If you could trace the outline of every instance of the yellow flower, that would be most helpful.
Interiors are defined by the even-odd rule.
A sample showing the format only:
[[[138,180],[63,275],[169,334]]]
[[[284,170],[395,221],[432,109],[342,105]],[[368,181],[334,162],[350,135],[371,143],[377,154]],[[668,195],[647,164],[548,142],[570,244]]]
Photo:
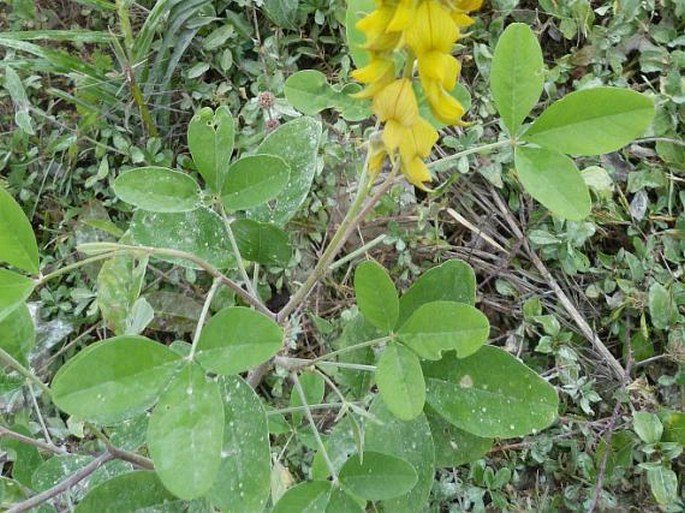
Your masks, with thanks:
[[[432,112],[439,120],[447,124],[457,124],[464,113],[464,109],[459,102],[448,93],[455,87],[460,68],[458,61],[450,53],[453,45],[459,36],[459,30],[450,15],[450,11],[436,0],[429,0],[424,2],[417,8],[415,22],[407,29],[406,36],[407,44],[413,49],[418,61],[419,77],[424,90]]]
[[[364,89],[352,96],[356,98],[369,98],[374,96],[395,80],[395,64],[392,59],[381,56],[372,55],[370,62],[365,66],[352,72],[352,77],[358,81],[365,84],[370,84]]]
[[[408,181],[418,187],[426,189],[425,183],[431,180],[430,174],[423,161],[430,153],[433,146],[438,141],[438,133],[427,121],[419,116],[418,105],[410,80],[405,78],[397,80],[385,88],[374,98],[373,107],[374,112],[381,122],[385,122],[382,138],[386,150],[392,160],[396,151],[399,151],[402,172]],[[384,156],[380,156],[376,153],[371,155],[370,166],[375,166],[372,171],[379,170]]]
[[[416,12],[415,21],[407,28],[406,35],[407,43],[417,57],[430,51],[435,51],[443,53],[450,53],[454,43],[459,37],[459,29],[452,20],[449,11],[436,0],[429,0],[421,3]]]
[[[399,0],[395,8],[394,14],[387,28],[387,31],[392,32],[400,32],[405,30],[412,20],[416,8],[417,0]]]
[[[383,89],[373,100],[373,111],[381,122],[395,123],[407,127],[413,125],[418,117],[418,104],[413,90],[411,80],[404,78],[395,81]]]
[[[360,98],[373,98],[372,108],[379,121],[384,123],[383,131],[370,142],[368,169],[374,175],[380,172],[386,156],[395,162],[398,157],[401,171],[409,182],[425,190],[432,177],[425,162],[439,136],[433,126],[419,115],[418,103],[413,89],[412,68],[417,61],[419,78],[427,101],[436,118],[445,124],[459,124],[464,112],[462,105],[448,93],[455,88],[461,69],[460,63],[451,54],[454,44],[460,37],[460,29],[474,23],[467,14],[481,7],[483,0],[376,0],[376,9],[358,22],[356,26],[365,35],[366,41],[363,47],[369,52],[370,60],[367,65],[353,72],[352,76],[367,87],[353,96]],[[396,79],[396,53],[404,51],[406,59],[404,78]]]

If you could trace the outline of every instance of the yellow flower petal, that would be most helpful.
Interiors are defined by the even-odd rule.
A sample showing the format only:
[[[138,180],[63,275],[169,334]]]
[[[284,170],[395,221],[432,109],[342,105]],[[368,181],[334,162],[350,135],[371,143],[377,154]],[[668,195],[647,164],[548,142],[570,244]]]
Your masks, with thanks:
[[[408,182],[423,190],[430,191],[423,183],[432,181],[432,178],[428,169],[424,161],[420,157],[416,157],[408,161],[402,161],[402,172]]]
[[[368,84],[385,79],[387,85],[395,76],[395,64],[392,59],[388,59],[372,57],[371,61],[365,66],[359,69],[352,71],[351,76],[356,80],[363,83]],[[386,80],[388,76],[391,76],[390,80]]]
[[[441,52],[430,51],[419,56],[418,61],[418,66],[419,74],[422,84],[429,82],[437,82],[446,90],[451,90],[456,86],[456,82],[461,69],[461,64],[452,56]]]
[[[430,153],[439,136],[436,130],[424,119],[419,117],[416,122],[412,127],[405,129],[407,133],[403,134],[398,146],[403,161],[409,161],[418,156],[425,159]]]
[[[458,27],[463,28],[469,27],[475,23],[475,20],[471,17],[463,13],[455,11],[451,15],[454,22]]]
[[[393,82],[382,90],[379,94],[375,96],[373,103],[373,111],[380,120],[384,122],[393,119],[405,126],[412,126],[418,117],[418,104],[413,90],[411,80],[404,78]]]
[[[391,154],[409,137],[409,129],[405,127],[392,118],[385,124],[382,136],[383,142],[389,154]]]
[[[483,0],[457,0],[453,2],[455,8],[461,10],[465,12],[471,12],[480,9],[483,3]]]
[[[429,0],[421,3],[416,10],[415,21],[406,29],[406,41],[417,56],[433,50],[449,54],[454,43],[458,38],[459,32],[451,17],[450,12],[436,0]]]
[[[416,9],[416,0],[399,0],[399,1],[392,19],[388,25],[386,30],[390,32],[397,32],[405,30],[412,20]]]
[[[424,90],[432,112],[437,119],[444,123],[449,125],[460,124],[460,120],[464,113],[464,108],[456,99],[446,92],[439,84],[432,82],[424,85]]]

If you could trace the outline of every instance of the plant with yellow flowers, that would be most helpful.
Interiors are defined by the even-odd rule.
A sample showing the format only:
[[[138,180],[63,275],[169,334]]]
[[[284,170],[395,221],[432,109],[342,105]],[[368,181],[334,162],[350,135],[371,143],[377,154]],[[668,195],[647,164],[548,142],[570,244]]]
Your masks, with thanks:
[[[400,168],[409,182],[424,190],[431,177],[425,162],[438,138],[438,134],[428,121],[420,116],[415,89],[414,71],[417,67],[419,82],[435,119],[447,124],[461,124],[465,109],[450,93],[456,85],[460,70],[459,61],[451,54],[454,44],[462,35],[463,30],[475,21],[467,14],[481,7],[482,0],[457,0],[451,1],[429,0],[378,0],[376,9],[361,19],[356,26],[366,37],[365,49],[369,52],[369,63],[351,73],[354,78],[367,86],[356,94],[356,98],[372,98],[374,113],[384,125],[381,147],[375,149],[369,163],[370,171],[377,174],[387,154],[392,161],[399,157]],[[397,72],[397,61],[404,63],[400,78]]]
[[[426,271],[402,294],[380,263],[360,261],[350,273],[358,310],[339,319],[345,334],[334,352],[324,329],[315,354],[298,339],[309,295],[326,273],[367,253],[382,237],[333,262],[347,240],[402,172],[409,182],[425,190],[432,179],[429,157],[439,138],[437,123],[463,126],[464,107],[452,96],[461,70],[452,48],[473,21],[469,14],[481,6],[481,0],[378,0],[362,13],[352,12],[365,60],[352,75],[360,84],[333,89],[320,72],[302,71],[287,79],[286,96],[304,115],[337,107],[345,118],[363,122],[373,113],[383,125],[378,145],[373,135],[354,200],[312,270],[293,257],[286,224],[300,213],[316,174],[323,123],[303,115],[274,129],[255,149],[233,156],[238,123],[226,107],[200,109],[188,125],[187,139],[193,171],[147,166],[121,172],[111,184],[118,199],[137,208],[121,241],[86,243],[76,248],[89,257],[54,270],[54,260],[41,260],[40,246],[22,206],[0,186],[0,340],[1,363],[8,376],[3,386],[40,390],[42,401],[70,416],[73,434],[87,430],[88,447],[102,452],[79,471],[80,480],[115,458],[128,462],[114,476],[89,490],[75,509],[80,512],[136,511],[175,504],[180,508],[249,513],[362,513],[369,510],[399,513],[419,513],[427,508],[436,468],[461,465],[486,455],[496,439],[528,436],[548,427],[558,418],[557,390],[506,350],[489,344],[489,319],[476,308],[476,274],[466,262],[450,259]],[[502,137],[439,159],[443,168],[457,159],[505,146],[513,147],[515,169],[523,188],[560,218],[582,219],[592,212],[589,190],[571,155],[594,155],[618,149],[643,132],[655,112],[650,98],[632,91],[605,87],[576,91],[547,107],[537,119],[524,123],[544,91],[544,65],[540,45],[530,28],[516,22],[501,35],[489,69],[493,100],[501,117]],[[102,261],[96,300],[108,338],[90,344],[67,361],[47,383],[29,367],[34,323],[26,302],[33,293],[66,273]],[[193,326],[167,347],[168,335],[155,341],[154,307],[141,294],[148,262],[153,259],[161,265],[187,266],[193,292],[207,289]],[[284,434],[282,456],[289,445],[317,450],[306,470],[312,480],[296,485],[268,444]],[[264,266],[284,277],[305,276],[286,285],[294,294],[278,309],[264,297]],[[30,510],[77,484],[72,475],[49,490],[30,496],[7,510],[17,512]],[[587,337],[621,381],[626,371],[597,336]],[[258,395],[258,383],[271,371],[277,394]],[[32,444],[63,459],[67,449],[37,441]],[[23,443],[29,437],[0,425],[0,434]],[[289,408],[279,401],[263,404],[290,391]],[[24,497],[24,481],[9,496]],[[318,430],[335,418],[326,438]],[[325,411],[325,422],[316,421],[314,411]],[[392,162],[391,173],[382,173],[385,160]],[[231,293],[238,305],[217,294]]]

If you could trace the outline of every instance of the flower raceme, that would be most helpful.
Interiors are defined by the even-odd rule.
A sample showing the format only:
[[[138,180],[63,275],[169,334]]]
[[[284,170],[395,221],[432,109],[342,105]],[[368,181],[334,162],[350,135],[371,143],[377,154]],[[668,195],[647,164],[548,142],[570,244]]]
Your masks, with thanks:
[[[482,0],[376,0],[377,8],[358,22],[356,26],[366,37],[365,47],[370,57],[367,65],[353,72],[353,77],[366,86],[356,97],[373,99],[373,113],[385,124],[382,138],[383,147],[373,151],[369,163],[371,172],[379,172],[386,154],[393,160],[399,152],[401,168],[407,180],[418,187],[426,189],[425,183],[432,180],[424,161],[439,137],[432,125],[420,116],[412,78],[415,62],[418,70],[418,78],[434,118],[446,124],[460,124],[464,111],[462,105],[448,93],[455,88],[461,65],[451,54],[452,47],[461,36],[461,29],[474,23],[468,14],[481,7]],[[397,54],[404,56],[404,77],[397,79]]]

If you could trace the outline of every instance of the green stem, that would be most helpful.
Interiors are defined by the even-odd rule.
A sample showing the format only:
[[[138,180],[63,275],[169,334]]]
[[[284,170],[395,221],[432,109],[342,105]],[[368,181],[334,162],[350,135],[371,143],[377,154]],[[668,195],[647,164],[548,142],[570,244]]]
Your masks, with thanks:
[[[4,349],[0,348],[0,361],[12,368],[31,382],[35,384],[45,393],[50,397],[51,393],[50,388],[46,385],[36,376],[8,353]]]
[[[277,316],[279,323],[286,319],[306,298],[314,286],[328,271],[331,263],[348,237],[354,227],[359,221],[358,214],[363,211],[364,201],[368,195],[373,184],[368,170],[369,150],[361,175],[356,197],[323,254],[305,281]]]
[[[211,287],[207,294],[200,316],[197,323],[190,352],[187,358],[189,361],[193,361],[200,338],[201,333],[205,323],[213,299],[221,284],[221,280],[215,278]]]
[[[342,368],[356,370],[371,372],[375,372],[376,368],[375,366],[369,365],[341,362],[316,361],[311,359],[278,356],[274,358],[274,364],[291,371],[300,370],[313,366]]]
[[[382,343],[390,341],[392,337],[387,336],[367,341],[352,345],[329,353],[323,355],[311,360],[311,364],[317,364],[317,363],[339,355],[348,352]]]
[[[250,294],[259,299],[259,297],[246,270],[234,233],[231,227],[232,221],[226,214],[222,206],[221,212],[224,222],[231,247],[236,258],[238,269],[245,286]]]
[[[305,415],[312,430],[320,451],[332,477],[333,484],[337,485],[338,478],[336,469],[331,460],[324,445],[308,404],[305,394],[296,372],[292,372],[291,377],[303,407]]]
[[[40,287],[49,281],[55,278],[68,273],[74,270],[89,264],[129,253],[131,251],[125,250],[115,250],[117,251],[112,251],[90,257],[84,259],[56,270],[45,275],[40,276],[36,283],[36,287]]]
[[[388,236],[387,234],[382,234],[371,241],[358,248],[344,257],[334,262],[329,266],[329,270],[334,270],[372,249],[380,244],[385,241]]]
[[[513,140],[504,140],[467,149],[434,161],[428,164],[428,168],[436,168],[445,165],[462,157],[477,153],[484,152],[499,148],[513,144]]]

